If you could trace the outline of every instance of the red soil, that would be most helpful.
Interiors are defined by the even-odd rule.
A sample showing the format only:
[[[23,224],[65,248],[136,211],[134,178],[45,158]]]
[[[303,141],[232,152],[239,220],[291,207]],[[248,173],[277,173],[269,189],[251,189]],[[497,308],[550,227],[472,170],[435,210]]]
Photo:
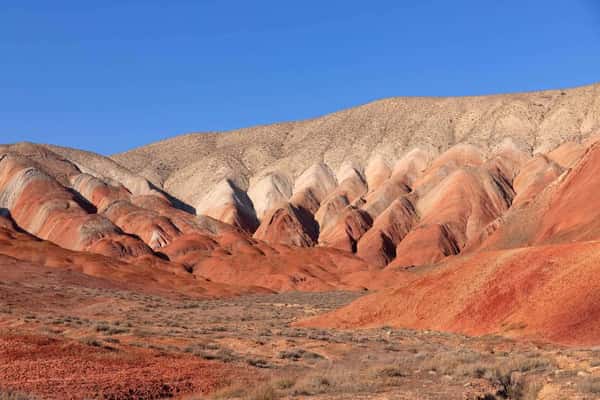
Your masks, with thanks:
[[[597,278],[600,273],[600,242],[590,242],[480,253],[450,259],[432,270],[416,271],[411,277],[394,287],[360,299],[335,312],[301,322],[303,326],[350,328],[386,325],[424,329],[442,330],[477,335],[497,333],[510,336],[540,339],[569,344],[597,344],[600,336],[600,282]]]
[[[265,249],[269,252],[259,254],[238,252],[218,254],[214,252],[211,257],[207,257],[194,264],[194,274],[208,278],[213,282],[235,282],[239,285],[246,286],[258,286],[280,291],[300,290],[305,291],[322,291],[339,289],[352,290],[357,290],[365,288],[375,289],[386,285],[392,282],[377,274],[378,268],[371,266],[347,252],[339,250],[321,247],[301,249],[283,245]],[[256,246],[250,248],[256,251]]]
[[[191,356],[167,355],[148,350],[130,349],[117,351],[83,344],[78,342],[30,335],[0,335],[0,381],[3,388],[16,390],[36,395],[44,399],[76,400],[101,396],[106,399],[159,399],[182,395],[186,393],[207,393],[234,380],[238,381],[249,377],[249,371],[238,367],[217,362],[201,360]]]

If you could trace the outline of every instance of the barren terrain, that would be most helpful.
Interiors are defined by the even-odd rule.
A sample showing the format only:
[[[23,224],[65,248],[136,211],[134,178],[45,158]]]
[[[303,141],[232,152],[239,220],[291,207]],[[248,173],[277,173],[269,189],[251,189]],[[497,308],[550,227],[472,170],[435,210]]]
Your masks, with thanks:
[[[470,337],[440,332],[382,328],[358,330],[313,329],[292,326],[294,321],[335,309],[361,296],[360,292],[291,293],[259,296],[254,295],[218,300],[201,300],[178,296],[162,296],[115,287],[100,279],[90,279],[73,272],[29,270],[24,266],[25,282],[16,274],[1,274],[0,294],[3,306],[0,310],[0,356],[5,362],[0,368],[0,384],[6,399],[11,390],[20,392],[23,399],[159,399],[166,398],[199,399],[209,393],[212,398],[268,399],[289,398],[341,399],[346,398],[383,399],[502,399],[505,395],[520,399],[562,399],[592,399],[600,394],[600,351],[510,340],[497,336]]]

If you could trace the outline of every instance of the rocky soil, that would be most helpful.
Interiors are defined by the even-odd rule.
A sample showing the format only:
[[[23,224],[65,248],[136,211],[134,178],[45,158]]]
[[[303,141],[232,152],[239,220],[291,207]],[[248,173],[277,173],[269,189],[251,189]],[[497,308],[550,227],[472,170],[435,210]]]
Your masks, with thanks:
[[[515,341],[497,336],[474,337],[431,331],[416,331],[387,327],[359,330],[313,329],[292,326],[295,321],[336,309],[363,294],[350,292],[294,293],[260,296],[245,296],[221,300],[199,300],[180,296],[168,297],[117,288],[101,280],[92,280],[72,273],[37,270],[26,283],[2,274],[0,289],[3,307],[0,311],[0,357],[8,362],[0,366],[0,397],[12,391],[19,391],[25,399],[148,399],[179,398],[183,399],[216,398],[265,399],[288,398],[340,399],[344,398],[389,399],[502,399],[506,390],[512,398],[569,399],[593,399],[600,391],[600,354],[592,349],[565,347],[537,342]]]

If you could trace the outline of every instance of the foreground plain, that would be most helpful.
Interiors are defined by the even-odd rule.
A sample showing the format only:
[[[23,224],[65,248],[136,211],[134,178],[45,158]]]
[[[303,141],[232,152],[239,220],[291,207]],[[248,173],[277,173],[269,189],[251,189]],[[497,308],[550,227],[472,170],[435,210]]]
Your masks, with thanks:
[[[515,341],[497,336],[472,337],[440,332],[382,328],[355,330],[318,329],[294,327],[296,321],[336,309],[363,295],[359,292],[290,293],[258,296],[250,295],[227,299],[200,300],[181,296],[165,296],[118,288],[106,281],[67,271],[22,268],[27,280],[14,274],[3,273],[0,280],[0,358],[7,361],[0,368],[1,399],[163,399],[236,398],[262,400],[282,398],[349,399],[592,399],[600,396],[600,350],[553,345],[536,342]]]

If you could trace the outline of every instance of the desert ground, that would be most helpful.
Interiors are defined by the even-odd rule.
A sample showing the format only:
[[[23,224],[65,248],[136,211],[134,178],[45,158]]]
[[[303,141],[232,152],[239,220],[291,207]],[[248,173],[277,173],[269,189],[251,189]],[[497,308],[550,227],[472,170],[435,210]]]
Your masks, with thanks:
[[[264,400],[280,399],[592,399],[600,397],[600,349],[556,345],[538,342],[513,340],[491,335],[476,337],[425,330],[396,329],[389,327],[347,330],[296,327],[294,322],[336,309],[367,293],[346,291],[252,295],[221,299],[195,299],[174,294],[169,296],[131,290],[72,271],[23,267],[17,273],[4,271],[0,277],[0,357],[4,362],[0,367],[0,399],[234,399]]]

